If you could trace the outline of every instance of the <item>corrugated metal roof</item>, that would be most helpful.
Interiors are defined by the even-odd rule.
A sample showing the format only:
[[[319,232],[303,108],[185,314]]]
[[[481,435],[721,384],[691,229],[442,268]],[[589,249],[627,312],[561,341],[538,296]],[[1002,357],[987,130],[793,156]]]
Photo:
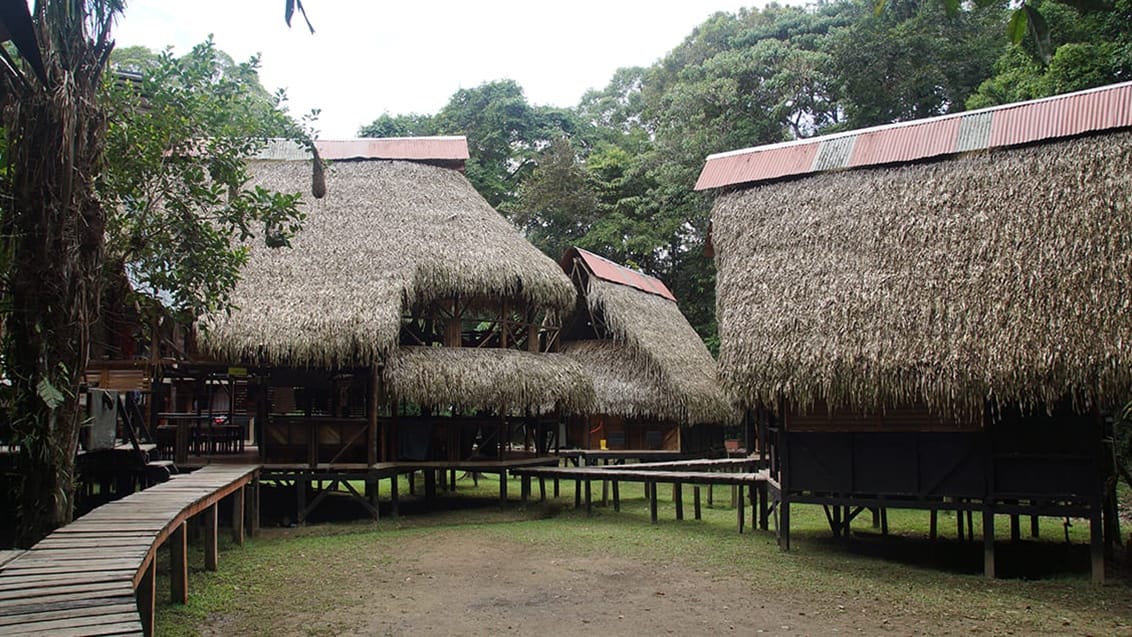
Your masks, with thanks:
[[[372,159],[390,159],[420,161],[463,161],[470,158],[466,138],[462,136],[446,136],[441,137],[391,138],[368,138],[345,140],[317,140],[315,144],[323,160]],[[256,158],[267,160],[305,160],[311,158],[306,149],[290,141],[274,140]]]
[[[657,295],[675,302],[675,297],[663,282],[656,278],[624,266],[581,248],[571,247],[565,254],[560,262],[564,270],[569,273],[575,256],[580,258],[591,275],[608,282],[629,286],[651,294]]]
[[[909,162],[956,153],[1051,140],[1097,131],[1132,127],[1132,81],[1075,93],[986,109],[876,127],[819,137],[716,154],[708,157],[695,187],[700,190],[732,185],[767,181],[783,177],[843,168]]]

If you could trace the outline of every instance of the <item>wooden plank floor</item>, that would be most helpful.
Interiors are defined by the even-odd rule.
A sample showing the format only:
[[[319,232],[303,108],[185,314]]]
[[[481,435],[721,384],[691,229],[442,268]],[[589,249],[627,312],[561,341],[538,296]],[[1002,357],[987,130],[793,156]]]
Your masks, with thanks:
[[[143,635],[143,624],[135,590],[163,541],[187,519],[252,481],[259,466],[212,465],[101,506],[48,536],[30,549],[8,558],[8,552],[0,553],[0,635]]]

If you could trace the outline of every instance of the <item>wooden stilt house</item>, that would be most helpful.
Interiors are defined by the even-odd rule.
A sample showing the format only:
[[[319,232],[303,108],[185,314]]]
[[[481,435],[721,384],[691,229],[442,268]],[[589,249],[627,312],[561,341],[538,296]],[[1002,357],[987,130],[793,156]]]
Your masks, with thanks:
[[[1132,381],[1132,214],[1132,83],[1053,98],[713,155],[703,168],[696,188],[720,190],[712,211],[722,382],[755,418],[769,453],[781,544],[789,548],[791,503],[824,504],[834,534],[848,533],[850,521],[863,508],[903,507],[932,510],[950,509],[981,514],[988,575],[994,575],[994,516],[1008,513],[1017,538],[1019,515],[1087,517],[1092,529],[1093,578],[1102,581],[1104,536],[1115,539],[1112,456],[1104,414],[1128,399]]]
[[[578,289],[578,306],[563,335],[562,352],[579,363],[593,381],[596,397],[593,409],[570,418],[565,446],[593,449],[660,451],[687,453],[723,452],[723,427],[734,422],[734,412],[718,383],[715,363],[705,345],[678,308],[675,297],[661,281],[579,248],[570,248],[559,263]]]
[[[249,262],[233,295],[237,311],[205,317],[198,326],[202,350],[216,360],[246,366],[257,379],[261,454],[267,468],[301,468],[305,477],[398,462],[458,463],[472,458],[507,459],[524,447],[533,455],[546,449],[547,432],[555,430],[559,409],[586,406],[593,400],[592,385],[576,362],[556,352],[560,323],[574,305],[574,288],[555,262],[537,251],[477,193],[462,173],[468,147],[463,137],[318,142],[321,156],[329,161],[326,197],[307,201],[305,226],[288,250],[252,246]],[[257,181],[276,190],[298,190],[310,176],[310,157],[292,148],[277,148],[253,165]]]

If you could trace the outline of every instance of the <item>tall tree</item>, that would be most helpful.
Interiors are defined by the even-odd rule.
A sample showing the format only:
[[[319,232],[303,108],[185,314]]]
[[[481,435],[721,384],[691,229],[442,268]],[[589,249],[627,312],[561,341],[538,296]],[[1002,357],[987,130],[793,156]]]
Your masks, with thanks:
[[[17,66],[3,65],[0,81],[5,146],[0,231],[6,275],[3,304],[8,310],[4,332],[4,369],[13,389],[8,411],[12,435],[19,448],[18,460],[21,478],[19,543],[27,545],[72,518],[79,415],[76,391],[84,367],[89,340],[88,327],[99,304],[106,214],[95,193],[95,179],[102,169],[107,117],[98,96],[104,65],[112,47],[111,28],[123,5],[119,2],[44,0],[35,4],[34,29],[46,73],[42,80]]]
[[[568,248],[579,243],[599,214],[598,201],[591,178],[580,161],[571,142],[564,135],[552,141],[550,146],[537,156],[537,165],[519,187],[518,202],[511,218],[533,244],[553,259],[558,260]]]

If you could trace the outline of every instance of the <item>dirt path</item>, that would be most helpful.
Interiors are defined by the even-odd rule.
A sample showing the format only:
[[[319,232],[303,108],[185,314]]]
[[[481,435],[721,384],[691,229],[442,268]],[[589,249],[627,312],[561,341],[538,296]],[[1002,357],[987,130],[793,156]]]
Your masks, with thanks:
[[[318,610],[278,607],[254,626],[240,625],[244,618],[218,616],[204,627],[204,634],[217,635],[548,635],[597,633],[607,635],[900,634],[967,634],[971,626],[929,626],[909,616],[891,624],[884,616],[892,610],[879,601],[847,608],[835,601],[793,598],[762,599],[738,576],[717,576],[680,565],[600,554],[581,556],[548,553],[546,547],[452,532],[405,538],[382,562],[351,569],[340,578],[325,577],[320,584],[298,579],[292,583],[299,589],[319,585],[333,602]],[[310,578],[324,578],[312,568]]]

